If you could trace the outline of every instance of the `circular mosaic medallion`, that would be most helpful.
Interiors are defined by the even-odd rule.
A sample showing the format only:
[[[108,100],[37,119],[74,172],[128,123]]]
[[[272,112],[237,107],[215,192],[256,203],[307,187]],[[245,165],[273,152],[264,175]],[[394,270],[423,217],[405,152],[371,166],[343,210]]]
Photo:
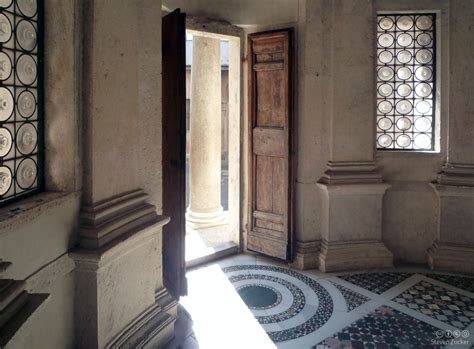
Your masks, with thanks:
[[[242,298],[273,342],[281,342],[291,340],[308,335],[324,325],[332,315],[334,306],[329,292],[318,282],[309,277],[295,271],[279,267],[264,265],[238,265],[222,268]],[[285,321],[293,318],[292,322]],[[281,299],[277,299],[280,293]]]
[[[268,309],[273,307],[277,305],[281,302],[281,293],[274,288],[266,285],[254,284],[246,285],[237,288],[238,293],[243,300],[250,309]]]
[[[234,284],[235,284],[243,280],[252,280],[261,282],[266,280],[283,286],[292,294],[292,302],[291,306],[283,311],[267,316],[254,315],[260,324],[266,324],[284,321],[291,318],[299,313],[303,308],[305,304],[305,297],[301,289],[292,283],[280,278],[269,275],[255,274],[244,274],[242,275],[235,275],[230,277],[229,280]],[[272,308],[279,304],[277,303],[267,309]]]

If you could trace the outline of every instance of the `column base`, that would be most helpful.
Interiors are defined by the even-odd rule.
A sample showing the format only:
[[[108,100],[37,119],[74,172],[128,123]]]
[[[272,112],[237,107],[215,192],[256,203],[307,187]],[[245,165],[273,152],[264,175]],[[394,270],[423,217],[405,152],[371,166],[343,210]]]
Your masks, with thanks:
[[[388,268],[393,266],[393,255],[385,246],[381,241],[356,241],[334,242],[329,242],[323,240],[319,257],[319,269],[323,272],[343,271],[360,269],[381,268]]]
[[[294,258],[291,266],[297,269],[302,270],[313,269],[318,268],[319,264],[319,255],[321,242],[319,240],[315,241],[304,242],[296,241],[295,252]]]
[[[197,212],[192,210],[188,207],[186,214],[186,226],[192,229],[197,230],[211,228],[221,226],[227,224],[227,215],[224,211],[221,205],[220,208],[214,211],[210,212]]]
[[[428,262],[430,269],[441,270],[474,274],[474,246],[456,245],[437,241],[427,250]]]

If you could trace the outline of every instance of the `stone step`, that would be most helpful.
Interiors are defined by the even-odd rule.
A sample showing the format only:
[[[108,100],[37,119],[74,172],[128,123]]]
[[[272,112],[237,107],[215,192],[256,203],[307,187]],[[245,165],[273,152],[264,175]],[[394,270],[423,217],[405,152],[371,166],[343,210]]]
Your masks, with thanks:
[[[3,312],[5,308],[19,296],[24,290],[25,286],[25,282],[21,280],[4,279],[0,279],[0,312]]]

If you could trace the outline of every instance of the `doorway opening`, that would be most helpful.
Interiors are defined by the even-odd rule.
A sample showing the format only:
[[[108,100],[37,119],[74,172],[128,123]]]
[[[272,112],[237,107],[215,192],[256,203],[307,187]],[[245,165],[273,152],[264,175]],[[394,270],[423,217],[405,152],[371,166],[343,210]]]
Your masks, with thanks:
[[[186,223],[185,254],[186,266],[191,267],[227,255],[238,252],[240,237],[239,203],[240,167],[240,38],[188,29],[186,33]]]

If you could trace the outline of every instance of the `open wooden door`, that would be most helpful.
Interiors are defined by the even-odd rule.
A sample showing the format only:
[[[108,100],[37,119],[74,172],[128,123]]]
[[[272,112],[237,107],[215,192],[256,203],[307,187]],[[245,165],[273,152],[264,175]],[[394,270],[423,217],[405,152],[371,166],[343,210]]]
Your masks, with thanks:
[[[185,56],[185,15],[178,9],[162,18],[162,131],[163,137],[162,146],[163,184],[163,214],[172,218],[170,222],[164,227],[163,232],[162,250],[163,254],[163,276],[165,285],[176,298],[187,293],[185,273],[185,170],[186,156],[185,152],[186,142],[186,82],[185,71],[186,67]]]
[[[250,205],[247,249],[289,261],[293,258],[294,214],[294,183],[295,177],[294,140],[295,120],[293,110],[293,29],[253,34],[248,36],[249,50],[249,128],[250,156],[249,171]]]

